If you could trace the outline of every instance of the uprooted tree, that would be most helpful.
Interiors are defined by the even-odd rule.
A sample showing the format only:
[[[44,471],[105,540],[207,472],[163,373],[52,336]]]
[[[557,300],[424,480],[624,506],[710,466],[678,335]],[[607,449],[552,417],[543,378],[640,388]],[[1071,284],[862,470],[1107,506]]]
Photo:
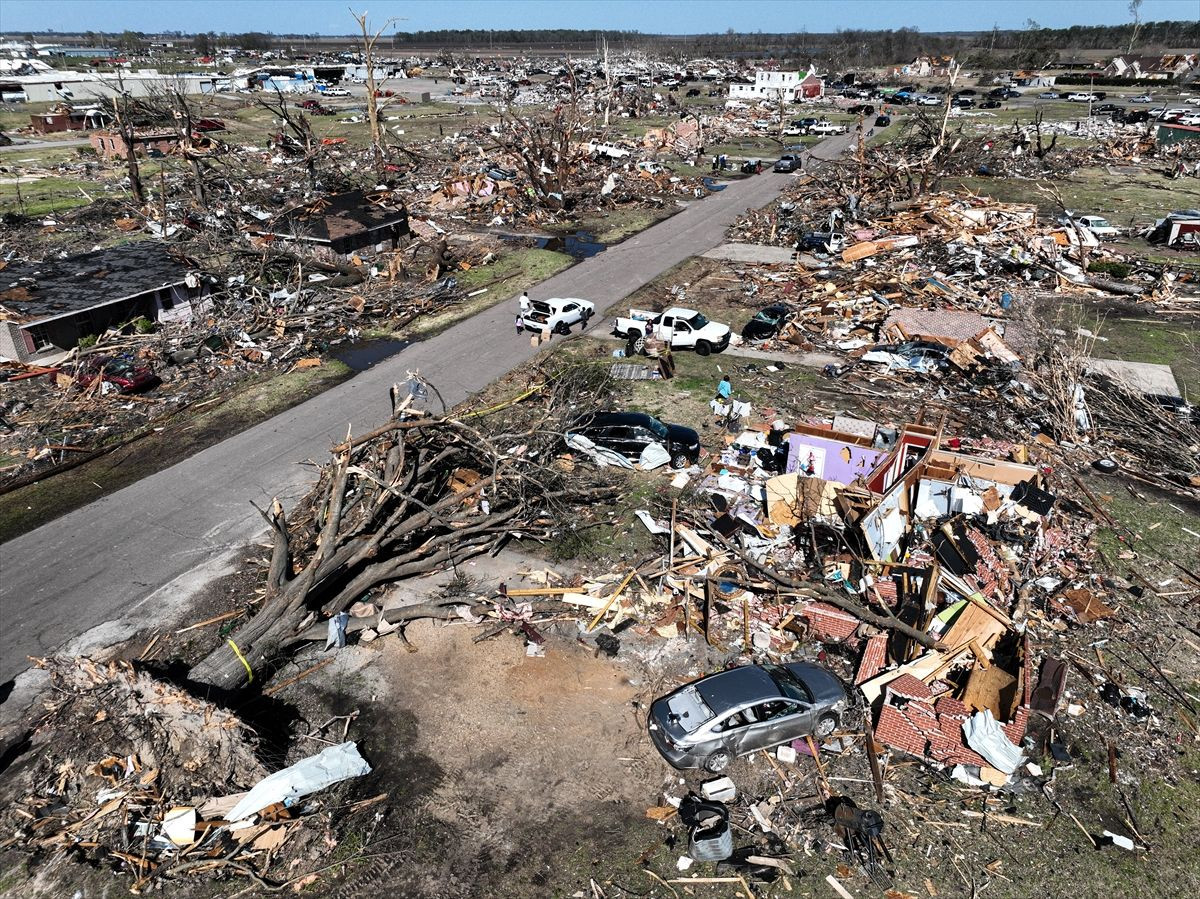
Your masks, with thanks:
[[[582,142],[592,128],[592,118],[582,113],[573,67],[567,66],[570,73],[570,90],[568,98],[559,102],[548,112],[525,114],[511,103],[495,109],[500,121],[499,133],[493,136],[493,148],[507,154],[516,161],[533,186],[535,204],[547,209],[556,210],[563,209],[584,156]]]
[[[553,535],[557,521],[570,519],[575,509],[613,494],[607,484],[579,480],[555,464],[555,452],[569,417],[596,407],[607,389],[604,375],[589,367],[574,367],[548,376],[525,403],[496,412],[454,418],[413,411],[413,397],[427,391],[417,379],[393,390],[393,415],[382,427],[335,447],[332,461],[323,467],[316,488],[288,515],[278,501],[262,512],[272,535],[273,546],[266,575],[266,595],[257,613],[190,671],[190,679],[228,691],[242,687],[310,622],[335,615],[376,587],[454,565],[493,549],[515,534],[537,540]]]

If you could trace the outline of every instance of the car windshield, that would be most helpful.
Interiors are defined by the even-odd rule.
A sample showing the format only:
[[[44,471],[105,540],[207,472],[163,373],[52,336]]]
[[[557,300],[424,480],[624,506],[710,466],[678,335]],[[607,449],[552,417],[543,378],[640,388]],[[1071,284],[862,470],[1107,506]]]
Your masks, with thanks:
[[[1110,226],[1106,219],[1099,217],[1090,217],[1089,224],[1094,227],[1110,227]]]
[[[658,439],[666,441],[668,435],[668,431],[665,425],[656,419],[650,417],[648,425],[650,429]]]
[[[770,324],[774,324],[780,319],[776,310],[762,310],[755,315],[755,320],[761,322]]]
[[[814,702],[812,694],[804,683],[785,667],[767,664],[762,666],[780,690],[783,695],[810,704]]]
[[[698,313],[690,319],[689,323],[694,330],[699,330],[703,328],[708,324],[708,320],[700,313]]]

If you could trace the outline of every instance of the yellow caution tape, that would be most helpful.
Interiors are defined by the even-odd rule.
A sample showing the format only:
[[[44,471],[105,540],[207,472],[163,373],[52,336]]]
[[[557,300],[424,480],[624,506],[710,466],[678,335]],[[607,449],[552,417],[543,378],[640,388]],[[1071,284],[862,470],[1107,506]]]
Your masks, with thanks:
[[[248,675],[248,682],[253,682],[253,671],[247,660],[232,638],[228,638],[227,642],[238,659],[244,666]]]

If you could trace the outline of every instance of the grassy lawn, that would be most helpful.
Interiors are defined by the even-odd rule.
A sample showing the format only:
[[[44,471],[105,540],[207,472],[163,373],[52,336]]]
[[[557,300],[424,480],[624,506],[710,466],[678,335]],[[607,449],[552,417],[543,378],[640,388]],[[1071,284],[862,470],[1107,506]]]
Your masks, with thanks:
[[[1108,341],[1096,341],[1093,350],[1093,357],[1170,365],[1182,390],[1194,402],[1200,399],[1200,330],[1185,324],[1147,319],[1136,320],[1112,314],[1098,320],[1093,311],[1084,309],[1079,317],[1080,326],[1088,328]]]
[[[454,274],[461,288],[466,294],[487,287],[487,292],[466,299],[461,303],[436,314],[419,318],[399,334],[389,331],[377,330],[367,333],[372,337],[429,337],[466,318],[535,286],[555,274],[571,266],[575,260],[566,254],[535,248],[523,248],[507,252],[493,263]]]
[[[599,243],[614,244],[655,224],[673,215],[679,208],[669,201],[661,208],[641,208],[633,206],[625,208],[620,208],[580,219],[576,227],[593,235]]]
[[[1058,213],[1053,201],[1037,191],[1036,185],[1054,185],[1070,208],[1075,212],[1105,215],[1115,225],[1121,227],[1134,223],[1150,223],[1173,209],[1192,208],[1200,204],[1200,186],[1191,179],[1171,180],[1157,173],[1130,168],[1112,172],[1107,168],[1089,167],[1049,180],[968,177],[947,179],[945,183],[948,189],[962,187],[1003,202],[1024,202],[1037,204],[1044,214],[1051,215]]]
[[[51,177],[37,178],[22,178],[17,174],[0,179],[0,210],[16,212],[33,217],[37,217],[85,205],[92,201],[80,191],[86,191],[94,197],[98,186],[95,182],[66,178]]]

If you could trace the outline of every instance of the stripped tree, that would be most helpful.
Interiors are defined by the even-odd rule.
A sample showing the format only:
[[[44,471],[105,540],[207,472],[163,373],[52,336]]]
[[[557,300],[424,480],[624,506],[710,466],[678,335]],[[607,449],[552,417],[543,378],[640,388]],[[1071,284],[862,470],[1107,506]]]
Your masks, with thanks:
[[[413,411],[413,397],[425,390],[417,380],[393,391],[393,415],[382,427],[338,445],[310,495],[288,514],[277,500],[261,512],[273,539],[266,575],[266,595],[258,611],[223,644],[190,670],[190,679],[228,691],[242,686],[311,623],[337,614],[376,587],[454,565],[494,548],[516,534],[537,540],[551,537],[560,521],[580,517],[577,509],[614,494],[605,483],[577,478],[555,464],[555,453],[569,417],[596,406],[607,389],[607,378],[594,367],[576,367],[545,379],[522,405],[499,412],[469,414],[456,418]]]

